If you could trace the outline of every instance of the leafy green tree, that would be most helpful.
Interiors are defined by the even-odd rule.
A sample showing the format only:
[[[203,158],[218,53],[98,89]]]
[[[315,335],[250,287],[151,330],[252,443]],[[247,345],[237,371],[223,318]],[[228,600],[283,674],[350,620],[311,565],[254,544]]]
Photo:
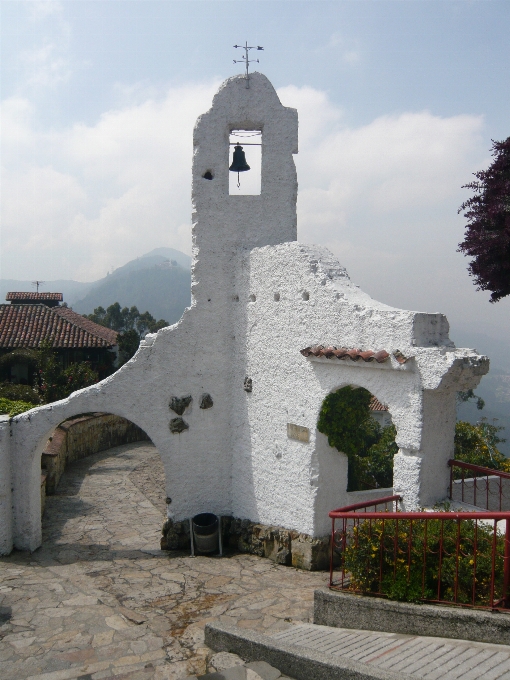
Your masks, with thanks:
[[[116,302],[105,309],[101,306],[94,309],[94,313],[85,316],[94,322],[112,329],[119,333],[119,366],[128,361],[137,351],[141,339],[149,332],[153,333],[169,325],[164,319],[157,320],[147,311],[140,313],[136,306],[121,308],[120,303]]]
[[[485,401],[480,397],[474,393],[473,388],[465,391],[458,391],[456,397],[457,405],[464,403],[469,403],[475,402],[477,410],[482,410],[485,406]]]
[[[371,393],[363,388],[355,388],[347,386],[327,396],[323,403],[317,426],[318,430],[327,436],[329,445],[348,455],[348,491],[376,488],[387,488],[393,486],[393,457],[399,451],[395,440],[397,432],[394,424],[382,429],[371,416],[369,405],[372,397]],[[483,417],[476,425],[461,421],[456,422],[454,445],[454,456],[457,460],[492,469],[502,470],[510,472],[510,461],[498,450],[497,445],[507,441],[499,435],[504,428],[490,423]],[[458,394],[458,402],[474,401],[479,409],[484,408],[483,400],[475,394],[472,389]],[[455,470],[455,474],[460,477],[462,472]]]
[[[365,464],[364,477],[365,485],[376,487],[388,488],[393,486],[393,459],[395,454],[398,453],[398,447],[395,441],[397,431],[393,424],[382,429],[379,440],[368,449],[366,457],[362,459]]]
[[[75,391],[96,383],[99,379],[98,374],[93,370],[88,362],[78,362],[70,365],[67,369],[63,369],[58,357],[53,350],[51,340],[45,339],[40,343],[38,351],[38,362],[39,392],[44,403],[48,403],[65,398]]]
[[[380,486],[389,476],[392,480],[392,454],[384,449],[389,447],[387,440],[389,435],[385,432],[385,440],[380,449],[374,449],[376,459],[372,460],[371,448],[380,443],[384,431],[372,417],[369,406],[373,395],[366,389],[347,386],[326,396],[322,406],[317,426],[318,430],[327,436],[329,445],[346,454],[349,460],[348,473],[348,491],[352,491]],[[386,468],[382,469],[382,460],[386,460]]]
[[[497,445],[506,441],[498,435],[505,428],[488,423],[486,419],[482,419],[475,425],[460,420],[456,424],[454,447],[454,456],[456,460],[496,470],[510,471],[510,461],[498,450]],[[462,472],[455,470],[455,475],[461,478]]]

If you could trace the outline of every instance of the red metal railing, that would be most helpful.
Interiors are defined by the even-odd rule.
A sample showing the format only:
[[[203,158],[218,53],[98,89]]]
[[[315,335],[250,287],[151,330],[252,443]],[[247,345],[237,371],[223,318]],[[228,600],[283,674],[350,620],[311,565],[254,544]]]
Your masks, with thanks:
[[[376,501],[343,507],[329,513],[332,523],[330,559],[330,588],[408,601],[440,603],[510,611],[510,512],[399,512],[397,506],[400,496],[390,496]]]
[[[449,498],[454,501],[459,501],[489,510],[500,511],[510,510],[510,474],[499,470],[495,470],[452,459],[447,462],[450,467],[450,475]]]

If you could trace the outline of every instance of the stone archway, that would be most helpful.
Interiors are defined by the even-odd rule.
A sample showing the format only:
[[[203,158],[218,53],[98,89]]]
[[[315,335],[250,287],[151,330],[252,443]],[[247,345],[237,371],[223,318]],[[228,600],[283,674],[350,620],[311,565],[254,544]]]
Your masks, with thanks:
[[[398,430],[401,419],[393,417],[393,412],[398,410],[398,405],[392,402],[389,394],[367,380],[360,380],[358,375],[358,380],[332,387],[321,399],[317,411],[317,428],[315,432],[315,451],[314,456],[317,472],[315,508],[315,529],[317,535],[325,535],[329,530],[329,511],[338,507],[375,499],[393,494],[393,459],[398,450],[395,440],[398,436]],[[360,468],[363,474],[358,476],[352,475],[352,466],[356,461],[357,451],[349,450],[350,457],[342,449],[349,448],[342,444],[338,432],[329,431],[324,425],[324,405],[330,402],[330,407],[337,409],[342,407],[342,399],[331,399],[350,391],[354,394],[355,389],[365,396],[361,401],[369,413],[371,404],[375,401],[389,415],[389,423],[396,434],[391,450],[382,462],[386,469],[382,471],[372,470],[368,460],[362,460]],[[380,442],[384,430],[370,414],[368,426],[359,439],[363,457],[368,456],[370,447]],[[357,425],[347,421],[347,430]],[[353,408],[347,400],[346,408]],[[338,417],[342,420],[342,414],[338,412]]]
[[[399,451],[395,441],[397,434],[388,406],[380,401],[369,389],[355,385],[347,385],[329,394],[323,401],[317,425],[318,431],[327,436],[329,445],[348,457],[348,469],[347,492],[369,491],[382,488],[393,490],[393,457]]]
[[[128,441],[134,437],[128,437],[126,442],[96,451],[90,451],[68,463],[60,476],[59,482],[51,494],[46,497],[46,506],[42,518],[42,550],[50,550],[57,560],[70,561],[82,559],[107,559],[127,557],[143,551],[160,551],[161,528],[166,518],[165,473],[159,452],[148,438],[136,441]],[[88,424],[86,420],[78,418],[64,424],[70,424],[70,449],[79,442],[81,429]],[[112,416],[102,416],[102,420],[112,420]]]

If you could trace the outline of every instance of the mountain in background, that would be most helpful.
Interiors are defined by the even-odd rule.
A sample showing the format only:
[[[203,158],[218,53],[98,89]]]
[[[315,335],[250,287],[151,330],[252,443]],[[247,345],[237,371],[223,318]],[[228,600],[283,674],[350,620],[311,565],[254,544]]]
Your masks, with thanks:
[[[106,308],[117,301],[123,307],[136,306],[140,312],[149,311],[157,320],[164,319],[170,324],[176,323],[180,318],[185,308],[189,306],[191,301],[191,258],[180,251],[169,248],[158,248],[143,256],[131,261],[95,283],[83,297],[72,304],[73,309],[81,314],[90,314],[99,306]]]
[[[85,283],[68,280],[45,281],[40,289],[49,292],[62,292],[65,302],[80,314],[91,314],[97,306],[101,306],[105,308],[118,301],[122,307],[136,306],[140,312],[149,311],[157,320],[164,319],[172,324],[179,320],[185,308],[190,305],[191,293],[190,256],[171,248],[162,247],[154,250],[143,256],[129,262],[97,282]],[[0,283],[0,294],[3,301],[8,291],[21,291],[33,292],[34,288],[30,281],[21,281],[2,279]]]

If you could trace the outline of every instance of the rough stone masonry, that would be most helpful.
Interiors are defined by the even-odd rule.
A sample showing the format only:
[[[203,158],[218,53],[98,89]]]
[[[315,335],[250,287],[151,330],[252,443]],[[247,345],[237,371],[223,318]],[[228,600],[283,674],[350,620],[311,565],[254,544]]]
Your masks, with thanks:
[[[41,544],[40,471],[41,453],[51,431],[63,420],[82,413],[101,411],[128,418],[146,432],[159,451],[165,468],[169,520],[178,522],[205,511],[269,527],[277,527],[316,539],[328,533],[329,509],[375,495],[371,492],[347,493],[347,457],[331,448],[315,427],[322,402],[330,392],[346,385],[363,386],[389,407],[396,428],[399,450],[394,462],[394,487],[409,510],[445,498],[448,478],[447,461],[453,451],[456,391],[475,387],[488,369],[488,359],[471,350],[454,348],[445,316],[400,310],[375,301],[356,287],[333,255],[323,247],[297,243],[297,180],[293,156],[298,150],[298,111],[283,106],[267,77],[254,72],[247,90],[243,76],[230,77],[219,89],[208,112],[199,117],[194,132],[193,167],[193,246],[192,303],[178,323],[146,337],[135,357],[111,377],[60,402],[39,407],[0,424],[0,551],[7,554],[13,548],[33,550]],[[261,195],[229,195],[229,134],[234,128],[262,132]]]

